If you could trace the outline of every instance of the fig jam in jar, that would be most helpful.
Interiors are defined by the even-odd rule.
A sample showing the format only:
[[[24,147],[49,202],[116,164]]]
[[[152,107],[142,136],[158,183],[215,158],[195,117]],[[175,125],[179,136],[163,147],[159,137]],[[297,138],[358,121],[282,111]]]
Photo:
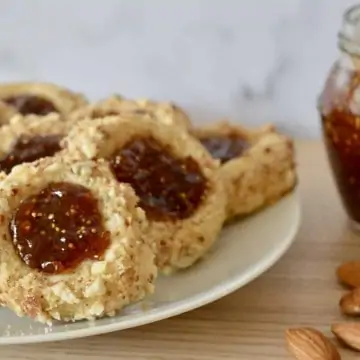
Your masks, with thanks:
[[[342,28],[339,35],[339,42],[340,56],[331,69],[319,98],[318,107],[321,117],[323,135],[332,172],[345,209],[352,223],[356,229],[360,229],[360,4],[349,9],[344,15]]]

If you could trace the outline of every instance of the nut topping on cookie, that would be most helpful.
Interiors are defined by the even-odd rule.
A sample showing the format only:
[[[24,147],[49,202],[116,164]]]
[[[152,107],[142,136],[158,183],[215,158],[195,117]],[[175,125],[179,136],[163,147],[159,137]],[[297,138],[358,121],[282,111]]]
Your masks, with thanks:
[[[171,219],[175,220],[187,218],[193,214],[200,204],[206,191],[207,185],[206,179],[196,161],[190,157],[183,159],[178,159],[171,154],[170,149],[150,137],[140,137],[131,140],[120,149],[113,154],[110,161],[112,169],[119,182],[129,183],[134,189],[140,200],[140,205],[146,212],[149,218],[155,220],[162,220]]]
[[[97,201],[89,190],[81,185],[62,182],[50,184],[39,193],[24,200],[16,210],[10,222],[9,228],[13,243],[21,259],[30,267],[48,273],[59,273],[75,267],[85,259],[99,259],[109,244],[109,235],[103,226],[102,216],[99,211]]]
[[[3,172],[9,173],[13,167],[22,163],[35,161],[41,158],[54,155],[61,150],[60,142],[62,138],[62,135],[48,135],[44,136],[36,135],[32,137],[26,136],[22,136],[18,138],[9,152],[9,153],[0,158],[0,171],[5,171]]]
[[[219,160],[223,163],[233,159],[242,155],[250,146],[249,142],[245,138],[240,136],[236,134],[230,134],[226,136],[216,135],[204,137],[199,139],[202,144],[209,152],[214,158]]]
[[[71,116],[73,121],[77,121],[86,118],[96,119],[111,116],[118,116],[127,117],[132,116],[135,121],[135,117],[147,117],[166,125],[177,126],[185,130],[189,129],[191,125],[188,115],[179,107],[171,103],[157,102],[149,100],[132,99],[128,99],[118,95],[114,95],[110,97],[92,104],[87,105],[73,112]]]
[[[6,104],[10,105],[16,109],[19,113],[23,115],[27,115],[31,114],[44,116],[50,113],[56,112],[57,113],[58,111],[52,102],[49,101],[38,96],[31,95],[25,94],[20,94],[16,96],[7,97],[9,98],[2,99]]]

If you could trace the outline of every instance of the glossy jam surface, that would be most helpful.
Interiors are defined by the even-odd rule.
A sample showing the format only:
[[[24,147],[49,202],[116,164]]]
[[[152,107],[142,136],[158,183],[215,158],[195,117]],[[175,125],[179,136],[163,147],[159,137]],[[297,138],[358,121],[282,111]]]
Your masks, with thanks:
[[[40,97],[35,96],[31,95],[27,95],[23,94],[25,95],[20,95],[3,99],[4,102],[16,108],[18,112],[24,115],[34,114],[37,115],[46,115],[53,112],[58,112],[54,104],[47,100]]]
[[[322,122],[323,135],[327,150],[328,156],[340,195],[345,208],[350,218],[356,222],[360,222],[360,100],[359,96],[360,86],[360,73],[356,71],[341,67],[337,63],[334,67],[326,83],[322,94],[319,100],[319,106]]]
[[[32,162],[47,156],[52,156],[61,150],[60,143],[62,136],[60,135],[52,135],[42,136],[39,135],[31,137],[20,137],[14,144],[10,152],[6,155],[0,159],[0,171],[5,171],[3,172],[9,173],[14,166],[18,165],[23,163]]]
[[[30,267],[48,273],[61,273],[76,266],[86,259],[99,259],[109,245],[110,239],[103,226],[102,216],[99,210],[97,201],[89,190],[83,186],[67,183],[52,183],[37,194],[28,198],[22,202],[13,215],[9,227],[10,233],[16,250],[21,259]]]
[[[199,206],[203,198],[207,188],[207,182],[197,162],[191,158],[180,159],[173,157],[170,151],[167,147],[160,144],[152,138],[136,138],[132,140],[121,149],[115,152],[110,160],[113,171],[119,182],[130,183],[140,199],[140,205],[146,212],[148,217],[153,220],[174,220],[187,218],[193,214]]]
[[[247,140],[242,137],[238,135],[234,134],[235,135],[223,136],[212,136],[204,137],[199,139],[203,146],[208,150],[212,157],[221,161],[221,163],[224,163],[242,155],[245,150],[249,148],[249,144]]]

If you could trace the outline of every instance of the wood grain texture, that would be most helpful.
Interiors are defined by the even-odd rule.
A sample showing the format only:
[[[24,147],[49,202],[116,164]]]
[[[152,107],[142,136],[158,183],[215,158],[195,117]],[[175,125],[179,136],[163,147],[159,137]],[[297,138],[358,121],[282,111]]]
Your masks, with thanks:
[[[63,360],[66,355],[66,360],[95,359],[167,360],[214,359],[274,360],[291,359],[286,350],[284,340],[284,330],[291,326],[312,326],[324,331],[330,336],[330,323],[342,319],[337,304],[344,289],[336,282],[335,267],[345,260],[360,259],[360,236],[350,231],[331,176],[321,141],[298,141],[297,146],[303,219],[301,227],[295,243],[284,257],[267,273],[235,293],[207,306],[171,319],[134,329],[105,335],[71,341],[33,345],[0,347],[0,359]],[[341,350],[344,359],[358,359],[360,355],[347,350]]]

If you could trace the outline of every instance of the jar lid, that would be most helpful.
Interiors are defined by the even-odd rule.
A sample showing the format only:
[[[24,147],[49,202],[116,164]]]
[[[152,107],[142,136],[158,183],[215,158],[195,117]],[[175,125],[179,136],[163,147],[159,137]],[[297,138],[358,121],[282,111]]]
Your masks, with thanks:
[[[360,57],[360,4],[351,7],[344,13],[343,18],[341,29],[339,35],[339,47],[352,54],[359,55]]]

